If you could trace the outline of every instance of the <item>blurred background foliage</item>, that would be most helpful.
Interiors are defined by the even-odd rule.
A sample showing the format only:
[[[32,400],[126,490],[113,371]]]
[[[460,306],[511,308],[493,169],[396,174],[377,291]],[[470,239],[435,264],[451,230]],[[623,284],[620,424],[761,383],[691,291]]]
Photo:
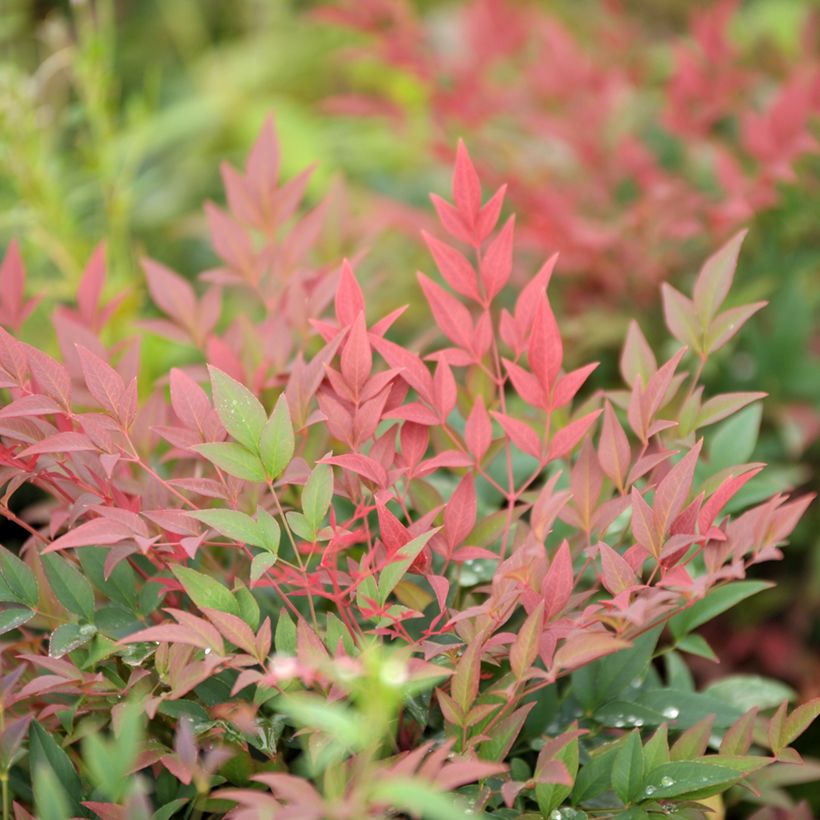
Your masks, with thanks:
[[[403,207],[430,210],[427,191],[449,191],[448,158],[430,150],[437,137],[427,90],[416,76],[367,53],[368,38],[317,19],[313,12],[333,4],[303,0],[73,0],[4,0],[0,8],[0,245],[18,236],[31,278],[53,300],[72,292],[96,243],[106,237],[112,287],[131,292],[120,311],[124,329],[144,303],[139,258],[145,252],[190,277],[215,263],[200,205],[207,199],[224,200],[218,166],[223,159],[240,166],[266,114],[275,112],[286,178],[319,159],[308,195],[315,200],[336,185],[341,193],[326,236],[328,259],[336,259],[373,238],[371,252],[359,269],[373,282],[389,282],[389,305],[402,298],[414,304],[408,316],[421,318],[413,271],[433,267],[420,242],[403,229]],[[820,345],[817,322],[820,256],[820,160],[816,151],[799,162],[795,179],[780,186],[778,202],[750,220],[735,293],[738,303],[767,298],[771,305],[751,321],[720,366],[706,374],[714,391],[763,389],[770,393],[754,457],[776,465],[766,479],[777,487],[816,485],[820,445]],[[820,694],[820,518],[816,505],[802,523],[778,572],[779,585],[709,636],[726,659],[720,670],[758,671],[785,679],[805,696]],[[750,0],[741,5],[732,21],[732,38],[748,62],[772,70],[817,46],[817,6],[809,0]],[[617,368],[615,340],[622,336],[629,313],[622,302],[578,306],[558,280],[552,296],[566,307],[564,325],[574,357],[600,357],[605,381]],[[670,64],[670,42],[685,37],[691,12],[714,4],[684,0],[628,0],[620,5],[646,38],[646,48],[661,67]],[[381,94],[401,116],[401,127],[388,117],[331,114],[326,101],[352,91]],[[599,4],[559,0],[540,4],[582,37]],[[686,291],[709,244],[695,243],[668,276]],[[417,17],[444,27],[463,2],[410,2]],[[663,338],[660,303],[649,301],[638,318],[648,337]],[[162,345],[147,339],[143,351],[150,369],[164,368]],[[373,239],[382,212],[392,228]],[[716,673],[708,664],[697,670],[705,679]],[[24,333],[37,336],[36,318]]]

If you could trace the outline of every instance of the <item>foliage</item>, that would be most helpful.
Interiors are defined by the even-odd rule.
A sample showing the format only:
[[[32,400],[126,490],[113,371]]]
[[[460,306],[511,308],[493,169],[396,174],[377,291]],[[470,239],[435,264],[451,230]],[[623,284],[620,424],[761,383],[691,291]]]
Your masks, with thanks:
[[[104,250],[93,254],[72,304],[60,305],[52,315],[61,361],[16,337],[30,307],[24,296],[24,264],[15,245],[6,253],[0,338],[2,512],[27,535],[21,552],[0,551],[0,597],[4,601],[2,783],[19,816],[173,817],[193,814],[292,817],[533,817],[703,817],[712,798],[749,799],[738,784],[777,783],[778,772],[815,779],[792,746],[820,711],[818,700],[790,707],[790,692],[776,682],[731,679],[698,693],[682,658],[712,653],[698,628],[769,585],[745,577],[753,566],[776,558],[811,498],[768,493],[761,466],[726,444],[752,426],[760,392],[705,394],[701,372],[762,305],[726,307],[743,236],[738,234],[705,261],[691,294],[664,291],[672,353],[659,361],[635,322],[622,345],[622,386],[585,387],[596,363],[572,367],[547,293],[555,256],[522,286],[514,215],[503,218],[504,188],[487,198],[465,147],[458,146],[451,202],[435,200],[443,228],[424,237],[443,282],[417,274],[436,329],[402,346],[391,340],[404,309],[373,317],[350,262],[331,267],[314,259],[326,209],[300,209],[306,177],[280,182],[279,147],[271,121],[266,123],[244,169],[224,168],[229,212],[210,204],[206,214],[220,266],[204,271],[197,288],[158,261],[143,260],[147,286],[161,316],[140,327],[179,348],[181,366],[138,390],[139,337],[109,345],[102,341],[118,297],[106,294]],[[18,514],[12,502],[33,487],[41,496]]]

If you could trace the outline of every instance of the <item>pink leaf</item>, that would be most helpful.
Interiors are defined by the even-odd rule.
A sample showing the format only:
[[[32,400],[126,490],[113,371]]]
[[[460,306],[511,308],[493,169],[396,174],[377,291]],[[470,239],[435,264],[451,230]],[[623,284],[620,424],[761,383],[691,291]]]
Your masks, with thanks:
[[[540,458],[541,454],[541,442],[535,431],[527,424],[503,413],[493,412],[492,415],[507,434],[515,445],[523,452],[535,458]]]
[[[444,334],[455,344],[465,350],[471,350],[472,345],[473,323],[469,312],[465,306],[454,297],[425,276],[419,272],[417,276],[429,304],[436,323]]]
[[[566,605],[572,593],[574,585],[572,559],[568,542],[564,540],[558,549],[542,582],[541,590],[545,603],[545,619],[550,620],[560,613]]]
[[[597,409],[572,422],[557,432],[551,439],[549,451],[549,459],[555,459],[561,458],[569,454],[590,429],[602,411]]]
[[[731,287],[741,246],[747,233],[746,229],[739,232],[705,262],[697,278],[693,293],[694,306],[702,327],[707,327],[724,301]]]
[[[529,354],[529,366],[538,379],[544,390],[548,392],[554,384],[562,363],[563,355],[563,346],[559,330],[548,300],[545,294],[539,298],[530,331]]]
[[[604,410],[604,417],[598,451],[599,461],[604,472],[615,484],[621,492],[625,489],[625,480],[631,460],[631,451],[627,437],[610,403],[606,402]]]
[[[479,463],[489,448],[492,441],[492,425],[484,404],[483,398],[479,396],[476,400],[466,422],[465,433],[466,442],[469,450]]]
[[[476,522],[477,503],[474,482],[472,474],[468,473],[461,481],[445,507],[444,516],[444,533],[451,551],[457,546],[462,544],[474,527]]]
[[[458,145],[453,180],[453,197],[456,205],[464,220],[473,229],[481,206],[481,185],[473,163],[462,140],[459,140]]]
[[[508,281],[512,270],[515,217],[511,216],[486,250],[481,265],[481,276],[488,300],[492,301]]]
[[[422,231],[422,235],[431,253],[442,276],[445,280],[457,293],[477,301],[479,300],[475,271],[467,259],[456,249],[430,235],[426,231]]]
[[[633,588],[638,584],[638,580],[630,565],[624,558],[605,542],[600,542],[598,548],[602,565],[602,583],[612,596],[616,596],[625,591]]]
[[[365,306],[363,294],[350,264],[348,260],[344,260],[341,267],[340,276],[335,298],[335,309],[337,321],[342,328],[352,325],[359,314],[364,312]]]

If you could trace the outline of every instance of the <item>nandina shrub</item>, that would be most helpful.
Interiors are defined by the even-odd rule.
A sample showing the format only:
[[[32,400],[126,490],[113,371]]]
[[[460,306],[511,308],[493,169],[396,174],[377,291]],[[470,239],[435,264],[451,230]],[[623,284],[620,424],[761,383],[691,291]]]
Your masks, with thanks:
[[[224,265],[202,274],[202,293],[156,261],[144,260],[148,289],[163,318],[148,318],[142,329],[166,337],[187,363],[138,391],[139,340],[103,344],[118,299],[104,300],[104,250],[91,259],[73,305],[58,305],[53,315],[61,362],[3,329],[0,336],[2,512],[25,537],[20,550],[0,550],[3,658],[0,764],[4,816],[133,818],[231,815],[244,818],[491,817],[705,817],[717,798],[777,805],[794,817],[810,815],[772,785],[817,777],[791,746],[820,710],[820,701],[789,707],[789,692],[775,681],[732,676],[699,693],[684,655],[713,656],[698,627],[769,585],[745,577],[750,567],[775,558],[810,499],[767,496],[757,463],[735,463],[726,423],[763,394],[703,395],[702,368],[762,305],[725,307],[743,237],[740,233],[705,262],[690,297],[668,288],[664,305],[673,343],[660,361],[633,322],[621,358],[623,385],[584,391],[595,364],[570,365],[547,293],[554,256],[520,288],[509,286],[516,263],[513,216],[502,221],[503,189],[486,200],[467,150],[459,148],[451,203],[436,200],[443,231],[425,237],[444,283],[417,275],[436,327],[423,346],[400,346],[389,339],[403,311],[371,317],[351,264],[314,268],[310,251],[321,230],[321,209],[300,216],[304,177],[279,185],[276,136],[267,124],[243,172],[224,169],[232,215],[209,205],[214,246]],[[35,305],[25,299],[23,262],[13,246],[2,264],[2,321],[15,332]],[[16,499],[27,484],[39,499],[21,509]]]
[[[603,1],[577,14],[554,3],[466,0],[430,8],[402,0],[324,0],[313,13],[314,17],[365,35],[353,45],[343,39],[338,62],[343,84],[325,101],[328,112],[357,117],[380,117],[421,144],[432,157],[451,157],[456,136],[468,136],[483,178],[509,186],[508,194],[520,216],[523,244],[541,254],[562,253],[563,271],[577,283],[571,290],[575,301],[653,300],[660,280],[680,270],[702,247],[720,243],[754,216],[778,203],[785,182],[810,190],[794,168],[801,159],[818,153],[814,120],[820,111],[820,77],[810,16],[801,42],[791,56],[767,42],[768,59],[737,41],[732,28],[742,12],[738,0],[680,5],[691,16],[687,26],[669,8],[666,26],[646,6]],[[430,156],[421,156],[421,168],[431,164]]]

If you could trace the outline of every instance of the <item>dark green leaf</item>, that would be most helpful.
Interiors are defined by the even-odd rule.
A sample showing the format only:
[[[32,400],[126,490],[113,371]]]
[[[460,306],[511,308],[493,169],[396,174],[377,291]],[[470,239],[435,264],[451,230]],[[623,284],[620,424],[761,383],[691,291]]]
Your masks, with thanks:
[[[25,604],[36,609],[39,601],[39,592],[36,579],[30,568],[19,558],[4,547],[0,547],[0,571],[7,587],[13,597],[14,602]]]
[[[11,607],[0,612],[0,635],[4,634],[24,624],[33,618],[35,614],[31,609],[20,607]]]
[[[95,614],[95,602],[93,588],[87,579],[67,560],[55,554],[47,554],[42,556],[44,569],[50,585],[59,602],[69,611],[89,621],[93,621]]]
[[[625,805],[636,800],[642,787],[644,776],[643,750],[639,731],[635,730],[628,735],[626,741],[617,752],[615,756],[612,771],[612,787]]]
[[[49,657],[60,658],[86,644],[93,638],[97,631],[96,627],[92,625],[83,625],[68,623],[60,626],[52,633],[49,643]]]

